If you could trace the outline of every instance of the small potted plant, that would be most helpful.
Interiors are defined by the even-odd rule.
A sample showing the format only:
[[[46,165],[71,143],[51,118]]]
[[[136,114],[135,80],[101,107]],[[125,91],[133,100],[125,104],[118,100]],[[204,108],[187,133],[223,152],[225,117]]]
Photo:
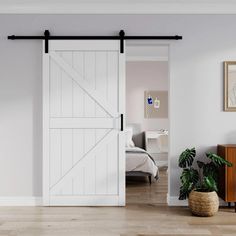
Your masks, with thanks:
[[[206,156],[209,161],[205,163],[198,160],[194,163],[196,152],[195,148],[187,149],[180,154],[179,161],[179,167],[183,169],[182,173],[180,177],[181,183],[179,198],[179,200],[189,199],[189,206],[191,210],[194,215],[203,216],[212,216],[218,211],[219,205],[219,199],[217,194],[218,188],[218,176],[219,168],[225,165],[232,166],[232,163],[215,154],[210,152],[206,153]]]

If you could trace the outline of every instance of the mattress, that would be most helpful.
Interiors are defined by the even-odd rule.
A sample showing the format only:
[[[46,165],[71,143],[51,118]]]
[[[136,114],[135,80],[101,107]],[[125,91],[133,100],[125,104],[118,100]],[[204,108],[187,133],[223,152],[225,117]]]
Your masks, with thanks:
[[[126,148],[126,172],[141,172],[150,174],[154,177],[157,178],[158,176],[158,168],[155,163],[155,162],[151,156],[143,149],[136,147],[132,147],[134,148]]]

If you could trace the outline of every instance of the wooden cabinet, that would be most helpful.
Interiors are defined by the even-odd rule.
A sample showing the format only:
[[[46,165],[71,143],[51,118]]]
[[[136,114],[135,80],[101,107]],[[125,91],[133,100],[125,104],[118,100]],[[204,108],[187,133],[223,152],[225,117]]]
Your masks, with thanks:
[[[234,164],[233,165],[232,167],[226,167],[228,166],[223,167],[220,169],[219,180],[219,196],[225,201],[229,203],[234,202],[235,204],[235,212],[236,210],[236,145],[231,144],[227,145],[218,145],[217,151],[219,156],[223,157],[224,158],[228,161]]]

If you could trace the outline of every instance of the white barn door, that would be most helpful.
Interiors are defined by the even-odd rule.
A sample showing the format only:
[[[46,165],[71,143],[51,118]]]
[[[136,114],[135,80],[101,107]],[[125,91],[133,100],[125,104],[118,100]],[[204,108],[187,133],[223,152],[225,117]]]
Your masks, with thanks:
[[[121,206],[125,205],[125,163],[124,134],[121,130],[121,116],[125,111],[125,55],[120,53],[120,42],[116,40],[51,40],[49,44],[49,54],[43,53],[43,198],[44,204],[49,206],[58,205],[93,206],[106,205]]]

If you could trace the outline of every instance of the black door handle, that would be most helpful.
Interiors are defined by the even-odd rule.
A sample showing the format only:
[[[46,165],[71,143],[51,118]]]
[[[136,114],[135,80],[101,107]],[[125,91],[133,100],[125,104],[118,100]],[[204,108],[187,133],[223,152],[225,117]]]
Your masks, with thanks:
[[[121,131],[125,130],[124,129],[123,118],[123,114],[119,115],[121,116]]]

